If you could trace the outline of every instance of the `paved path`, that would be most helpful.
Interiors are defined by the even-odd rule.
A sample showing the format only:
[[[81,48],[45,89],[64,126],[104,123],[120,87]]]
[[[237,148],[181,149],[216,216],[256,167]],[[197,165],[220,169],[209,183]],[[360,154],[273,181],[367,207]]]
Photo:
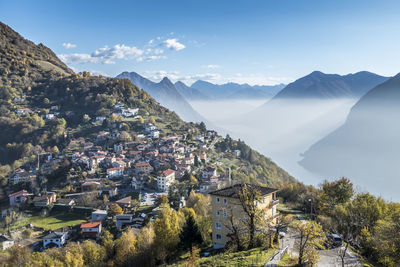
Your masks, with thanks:
[[[341,259],[339,256],[339,252],[340,248],[332,249],[320,250],[320,260],[316,266],[322,267],[326,267],[330,266],[335,267],[342,267]],[[298,233],[291,229],[290,228],[285,237],[280,240],[281,252],[283,249],[281,248],[287,248],[288,253],[293,257],[298,257],[298,252],[295,246],[295,242],[298,237]],[[347,251],[345,259],[345,267],[360,267],[362,266],[355,255],[349,251]],[[281,257],[273,257],[264,267],[276,267]],[[302,215],[297,213],[296,215],[301,222],[306,224],[306,221]]]

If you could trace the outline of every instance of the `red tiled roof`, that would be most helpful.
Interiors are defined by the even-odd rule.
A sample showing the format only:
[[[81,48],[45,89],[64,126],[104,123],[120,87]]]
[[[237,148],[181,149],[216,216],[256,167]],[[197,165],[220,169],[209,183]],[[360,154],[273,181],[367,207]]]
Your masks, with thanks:
[[[86,223],[82,223],[80,227],[81,229],[84,228],[93,228],[97,227],[102,223],[100,222],[88,222]]]
[[[23,194],[27,194],[27,191],[26,190],[22,190],[17,192],[16,192],[9,195],[9,197],[12,197],[18,194],[22,193]]]
[[[139,162],[134,165],[137,167],[143,167],[151,165],[147,162]]]
[[[175,173],[175,171],[171,169],[168,169],[164,171],[161,173],[161,176],[165,176],[165,177],[170,175],[174,173]]]

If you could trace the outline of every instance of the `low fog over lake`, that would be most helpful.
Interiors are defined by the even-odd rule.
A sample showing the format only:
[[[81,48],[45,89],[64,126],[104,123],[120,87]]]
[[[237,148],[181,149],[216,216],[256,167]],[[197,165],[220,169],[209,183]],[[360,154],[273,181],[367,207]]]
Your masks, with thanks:
[[[239,138],[273,160],[295,177],[304,183],[317,185],[325,179],[329,180],[338,177],[325,177],[311,173],[297,163],[302,159],[301,155],[313,144],[343,124],[351,108],[358,99],[308,100],[279,100],[269,105],[263,105],[269,100],[238,100],[216,101],[194,101],[190,103],[200,114],[235,138]],[[369,185],[350,177],[356,185],[362,184],[366,187],[359,188],[373,190]]]

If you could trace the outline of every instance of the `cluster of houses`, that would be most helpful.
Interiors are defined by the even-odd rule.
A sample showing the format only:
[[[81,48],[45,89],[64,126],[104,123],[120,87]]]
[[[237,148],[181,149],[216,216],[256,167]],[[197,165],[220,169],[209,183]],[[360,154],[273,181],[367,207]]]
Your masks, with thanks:
[[[25,190],[14,192],[8,192],[10,207],[19,208],[31,199],[34,207],[39,208],[58,206],[74,207],[77,199],[83,195],[96,192],[99,198],[106,194],[111,201],[107,205],[118,204],[123,210],[129,210],[132,200],[120,191],[127,191],[126,184],[130,185],[130,190],[137,190],[145,187],[155,189],[160,192],[168,192],[171,186],[187,174],[194,174],[198,179],[200,193],[207,193],[221,188],[230,182],[230,169],[221,175],[217,174],[217,168],[208,165],[208,146],[216,136],[216,132],[208,130],[207,134],[195,136],[194,140],[187,140],[187,134],[171,134],[160,138],[160,131],[154,124],[148,123],[143,126],[143,131],[136,133],[137,137],[136,141],[120,142],[118,138],[120,133],[116,130],[98,132],[96,139],[91,141],[80,138],[71,140],[65,151],[54,157],[51,153],[43,153],[38,159],[41,174],[47,174],[46,170],[54,170],[61,159],[69,158],[76,175],[83,171],[89,175],[83,180],[77,179],[72,181],[76,192],[63,195],[63,198],[57,197],[57,192],[43,192],[35,196]],[[105,220],[109,226],[108,210],[98,209],[92,212],[91,221],[80,225],[80,231],[82,238],[98,238],[102,231]],[[116,215],[113,219],[116,228],[120,229],[129,226],[139,228],[143,225],[145,215],[136,217],[132,213]],[[69,230],[64,229],[57,231],[51,232],[43,238],[43,248],[63,246],[69,237]],[[32,181],[38,177],[34,166],[31,170],[18,169],[8,178],[10,183],[16,183]],[[130,117],[137,115],[138,109],[131,109],[116,105],[115,109],[123,116]],[[111,148],[104,144],[112,144]]]

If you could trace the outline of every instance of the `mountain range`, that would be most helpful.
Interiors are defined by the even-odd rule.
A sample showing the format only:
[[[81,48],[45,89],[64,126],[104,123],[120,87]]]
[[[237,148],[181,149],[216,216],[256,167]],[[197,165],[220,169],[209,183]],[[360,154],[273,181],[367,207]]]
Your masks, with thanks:
[[[315,71],[310,74],[299,79],[289,84],[277,94],[273,97],[275,99],[304,98],[308,98],[312,99],[317,98],[321,99],[338,98],[359,98],[375,86],[382,83],[388,79],[388,77],[384,77],[370,72],[364,71],[358,72],[354,74],[341,75],[335,74],[326,74],[319,71]]]
[[[175,112],[184,120],[190,122],[200,122],[202,121],[206,123],[210,126],[210,123],[196,111],[193,108],[187,101],[178,91],[175,85],[165,76],[160,82],[156,83],[147,79],[135,72],[123,72],[115,78],[127,78],[129,79],[140,88],[144,90],[148,93],[154,98],[162,105]]]
[[[378,192],[385,192],[381,188],[387,183],[391,184],[392,191],[391,195],[395,196],[400,185],[398,177],[398,168],[400,161],[399,150],[400,152],[400,126],[399,122],[400,114],[400,73],[398,75],[377,86],[364,95],[352,108],[344,124],[336,130],[314,144],[304,154],[300,164],[309,170],[317,173],[331,176],[348,175],[352,177],[357,177],[361,182],[372,184],[371,188],[375,188]]]
[[[228,83],[220,85],[201,80],[198,80],[189,87],[195,89],[199,92],[205,95],[211,99],[217,100],[238,99],[266,99],[270,98],[280,91],[280,90],[286,86],[283,84],[269,86],[267,85],[258,85],[252,86],[248,84]],[[196,100],[202,100],[200,99],[193,99]]]

